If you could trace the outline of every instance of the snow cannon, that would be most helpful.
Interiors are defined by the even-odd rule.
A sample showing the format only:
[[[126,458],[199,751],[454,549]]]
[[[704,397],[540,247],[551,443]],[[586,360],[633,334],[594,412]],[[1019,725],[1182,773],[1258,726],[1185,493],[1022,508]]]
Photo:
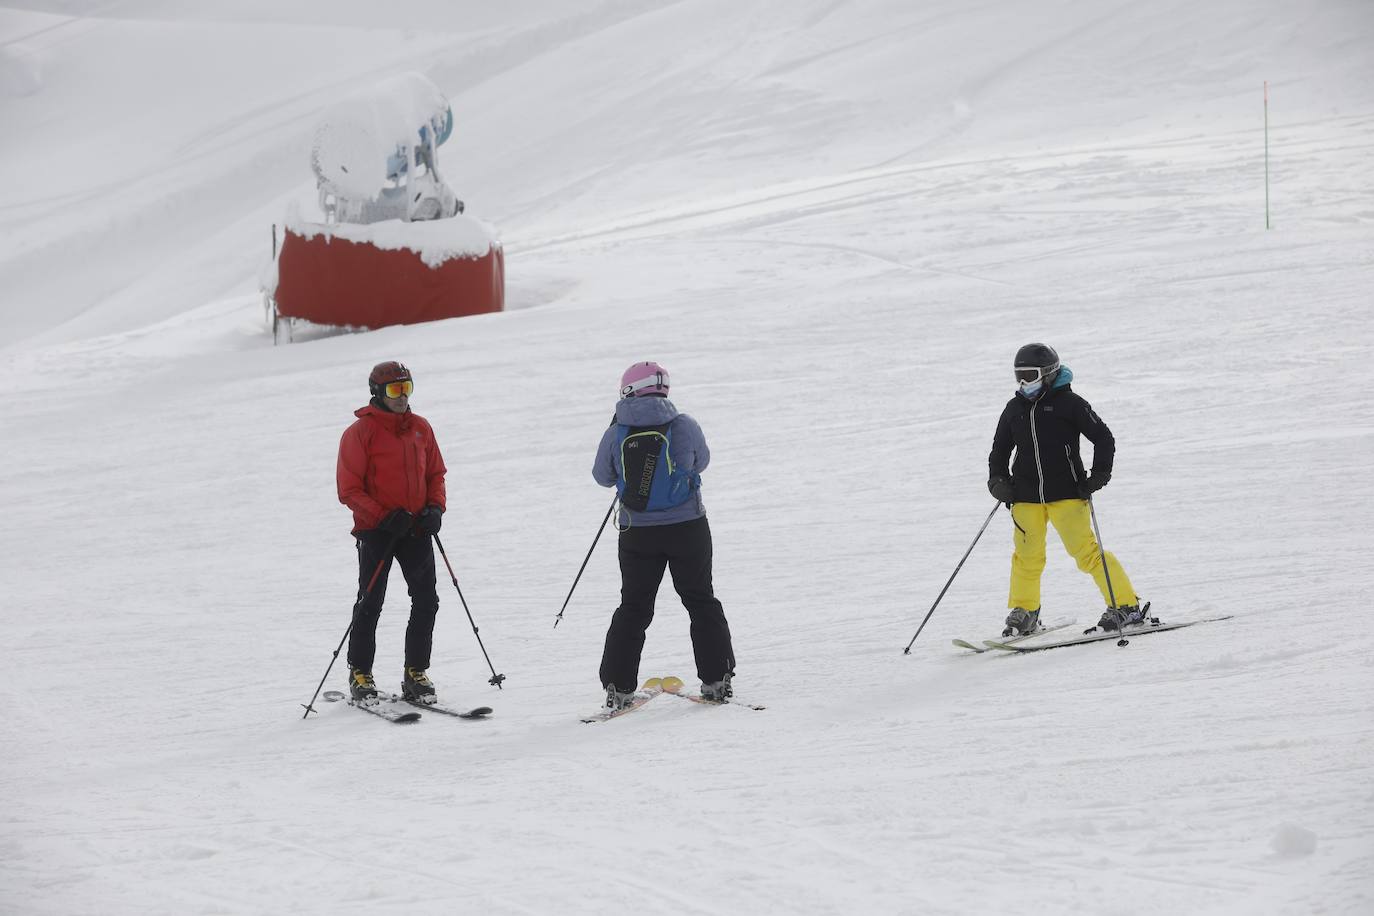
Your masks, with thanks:
[[[297,322],[352,329],[368,329],[498,311],[504,307],[504,266],[502,246],[492,227],[471,216],[439,171],[439,147],[453,135],[454,115],[440,88],[421,73],[404,73],[329,105],[319,116],[310,156],[317,192],[309,213],[299,201],[289,206],[279,255],[274,225],[272,263],[259,277],[276,341],[293,338]]]
[[[328,221],[367,224],[393,219],[408,221],[450,218],[464,208],[438,171],[438,148],[453,132],[452,108],[436,85],[422,74],[410,72],[385,81],[368,90],[335,103],[324,111],[316,128],[311,156],[321,207]]]

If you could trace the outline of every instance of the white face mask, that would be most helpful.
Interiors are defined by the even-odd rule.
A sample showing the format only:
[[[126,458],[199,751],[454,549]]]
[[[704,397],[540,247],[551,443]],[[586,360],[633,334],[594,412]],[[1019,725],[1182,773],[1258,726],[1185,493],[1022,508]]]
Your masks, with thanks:
[[[1018,391],[1029,400],[1039,395],[1044,387],[1046,378],[1057,371],[1060,367],[1058,361],[1051,366],[1043,368],[1034,366],[1014,366]],[[1029,376],[1033,374],[1034,378],[1027,378],[1023,380],[1022,376]]]

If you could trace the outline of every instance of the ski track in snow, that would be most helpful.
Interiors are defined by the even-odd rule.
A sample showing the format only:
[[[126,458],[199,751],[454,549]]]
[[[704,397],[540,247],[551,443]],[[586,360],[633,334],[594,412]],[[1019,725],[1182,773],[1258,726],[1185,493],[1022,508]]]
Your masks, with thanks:
[[[1373,82],[1287,117],[1271,138],[1275,231],[1263,231],[1262,136],[1254,120],[1188,121],[1252,75],[1247,41],[1237,3],[1195,21],[1213,56],[1171,55],[1178,125],[1127,114],[1099,129],[1100,97],[1043,103],[1060,130],[993,143],[1028,117],[1017,76],[1123,87],[1156,63],[1128,42],[1089,54],[1101,12],[1067,3],[1026,53],[1004,34],[963,88],[966,110],[917,145],[886,107],[894,47],[949,35],[950,56],[918,61],[935,82],[962,71],[954,28],[989,14],[942,7],[882,26],[860,3],[802,3],[774,15],[736,9],[719,44],[699,4],[608,4],[574,18],[531,0],[521,22],[420,44],[453,92],[469,179],[507,209],[508,313],[356,335],[316,329],[275,348],[247,283],[287,177],[256,189],[211,141],[225,127],[271,170],[286,162],[304,95],[245,78],[242,104],[177,127],[194,158],[148,212],[177,212],[183,187],[217,187],[234,200],[232,228],[191,239],[214,218],[96,247],[96,266],[127,256],[158,268],[125,289],[75,271],[47,291],[30,273],[102,224],[120,228],[118,175],[153,173],[90,148],[89,211],[40,223],[31,260],[4,255],[10,293],[54,294],[54,311],[16,320],[0,368],[19,385],[6,410],[0,480],[7,658],[17,698],[0,725],[0,913],[410,912],[550,913],[1367,913],[1374,909],[1374,664],[1352,632],[1372,587],[1369,281],[1374,277]],[[611,498],[588,475],[624,363],[654,357],[673,369],[675,403],[701,421],[714,451],[704,491],[716,543],[716,582],[739,652],[738,696],[768,710],[699,707],[664,696],[616,722],[580,724],[599,702],[595,671],[618,586],[612,534],[603,535],[557,631],[551,625]],[[912,649],[904,647],[987,514],[986,456],[1016,346],[1035,337],[1053,342],[1118,439],[1116,473],[1096,502],[1103,538],[1163,619],[1237,616],[1118,647],[1109,642],[1021,656],[963,653],[948,642],[1001,632],[1011,525],[999,512]],[[441,561],[434,676],[448,702],[495,707],[493,719],[391,725],[335,703],[301,714],[346,626],[356,566],[333,482],[335,451],[372,362],[400,357],[416,371],[415,409],[433,422],[451,471],[443,541],[505,689],[496,691]],[[640,674],[694,678],[685,615],[665,582]],[[1051,538],[1043,591],[1047,614],[1094,623],[1101,599]],[[378,683],[399,690],[405,587],[396,575],[378,631]],[[1348,46],[1335,39],[1289,61],[1292,94],[1348,75]],[[8,12],[0,36],[40,44],[52,17]],[[1175,15],[1130,9],[1141,36],[1173,35]],[[363,79],[383,63],[336,62],[320,85]],[[1344,35],[1335,6],[1307,23],[1309,36]],[[658,97],[665,122],[697,125],[670,144],[649,116]],[[31,187],[0,196],[4,219],[38,199]],[[70,93],[58,47],[43,50],[55,90]],[[476,137],[506,136],[510,162],[476,146]],[[934,124],[948,116],[924,92],[910,102]],[[385,31],[388,60],[409,40]],[[467,52],[501,73],[485,82]]]

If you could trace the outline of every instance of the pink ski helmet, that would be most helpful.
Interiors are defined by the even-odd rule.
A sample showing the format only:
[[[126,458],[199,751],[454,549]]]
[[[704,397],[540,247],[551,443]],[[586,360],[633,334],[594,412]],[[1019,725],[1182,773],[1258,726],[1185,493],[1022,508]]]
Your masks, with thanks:
[[[622,374],[620,392],[622,398],[650,396],[667,397],[669,392],[669,373],[656,362],[647,361],[635,363]]]

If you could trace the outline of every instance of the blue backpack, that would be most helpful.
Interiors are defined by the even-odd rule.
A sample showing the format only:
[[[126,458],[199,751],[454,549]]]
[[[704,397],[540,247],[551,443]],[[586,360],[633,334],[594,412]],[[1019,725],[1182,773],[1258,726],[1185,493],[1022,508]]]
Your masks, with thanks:
[[[643,427],[617,426],[617,447],[620,459],[621,473],[616,483],[621,505],[635,511],[654,511],[678,506],[690,499],[699,485],[700,476],[673,464],[670,456],[671,440],[671,424]]]

